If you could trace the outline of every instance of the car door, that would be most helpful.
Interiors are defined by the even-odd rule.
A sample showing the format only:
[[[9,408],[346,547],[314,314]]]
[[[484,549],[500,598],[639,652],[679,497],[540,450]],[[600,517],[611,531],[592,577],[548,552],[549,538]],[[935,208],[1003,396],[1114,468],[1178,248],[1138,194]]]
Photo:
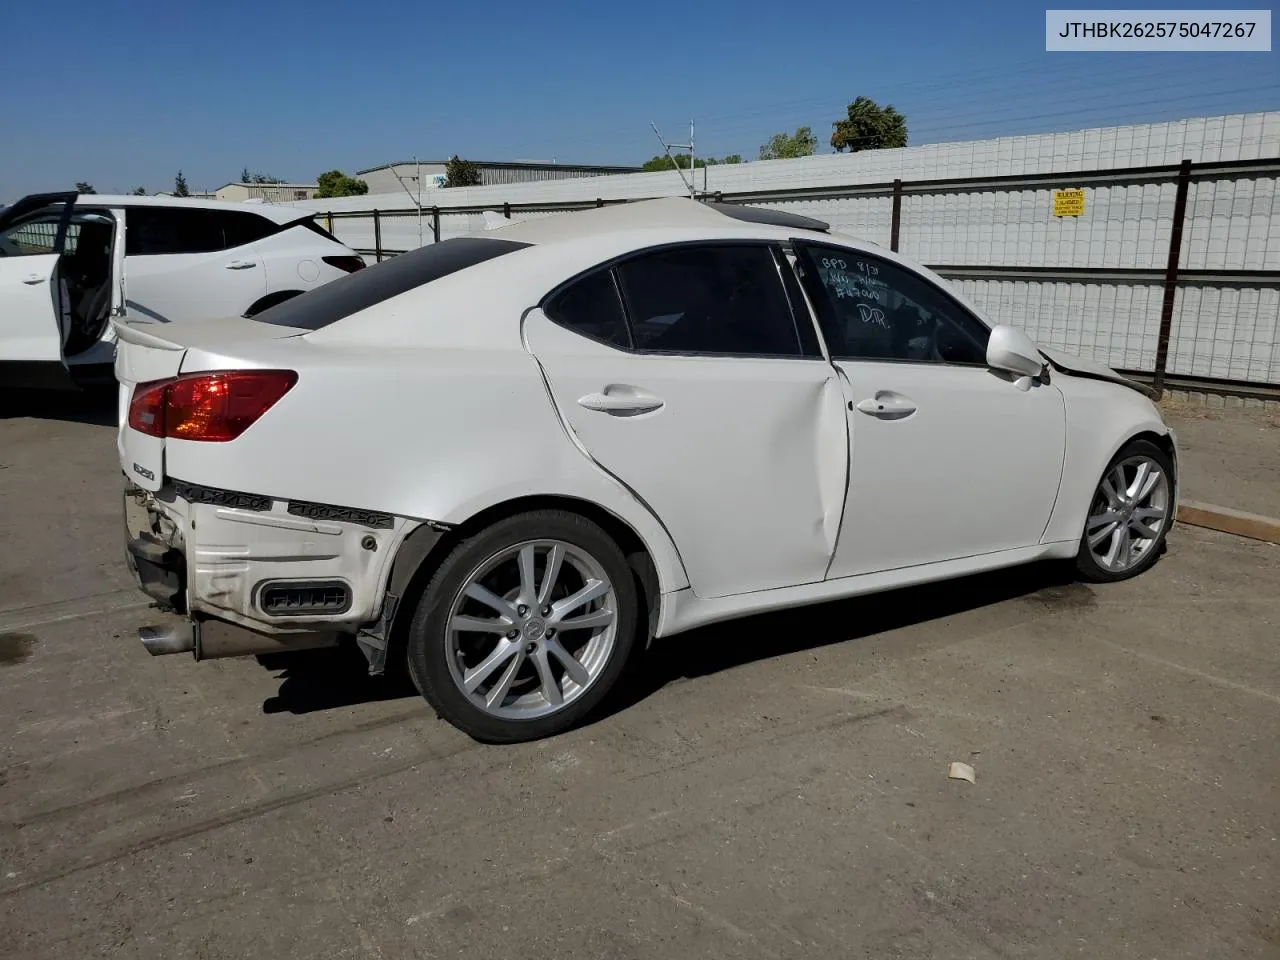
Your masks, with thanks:
[[[241,314],[267,291],[263,259],[251,243],[240,243],[235,233],[225,230],[218,211],[184,206],[138,205],[128,208],[129,230],[126,252],[129,278],[129,317],[131,321],[152,322],[211,319]]]
[[[1065,410],[1063,396],[1053,384],[1016,378],[990,369],[984,360],[989,329],[937,281],[895,260],[844,246],[798,242],[798,270],[815,307],[833,364],[843,374],[851,449],[850,481],[844,519],[829,576],[835,578],[999,552],[1039,544],[1056,500],[1065,449]]]
[[[63,343],[68,324],[62,312],[66,300],[62,295],[59,261],[66,242],[76,193],[31,195],[18,201],[0,216],[0,361],[61,361]]]
[[[555,291],[525,318],[526,343],[541,366],[561,419],[581,449],[645,503],[668,530],[682,557],[695,594],[717,597],[823,580],[835,543],[847,476],[847,438],[842,395],[834,369],[823,360],[810,317],[796,312],[784,286],[779,251],[766,243],[684,244],[648,250],[592,272]]]

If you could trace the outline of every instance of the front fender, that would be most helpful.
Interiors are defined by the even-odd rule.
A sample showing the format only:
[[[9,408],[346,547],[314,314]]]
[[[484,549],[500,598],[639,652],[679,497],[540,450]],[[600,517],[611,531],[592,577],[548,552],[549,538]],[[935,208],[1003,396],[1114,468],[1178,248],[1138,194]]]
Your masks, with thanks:
[[[1176,439],[1153,402],[1137,391],[1099,379],[1072,377],[1060,374],[1054,380],[1062,391],[1066,402],[1067,438],[1063,478],[1058,497],[1042,542],[1075,542],[1081,539],[1094,492],[1108,463],[1129,442],[1142,435],[1168,438],[1174,447],[1173,508],[1176,516],[1180,484],[1177,467]]]

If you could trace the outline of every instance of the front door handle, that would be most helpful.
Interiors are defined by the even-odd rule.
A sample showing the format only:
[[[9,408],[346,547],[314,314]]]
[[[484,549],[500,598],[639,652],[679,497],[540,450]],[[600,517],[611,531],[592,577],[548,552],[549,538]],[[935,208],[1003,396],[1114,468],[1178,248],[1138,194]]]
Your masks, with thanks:
[[[22,278],[22,283],[30,285],[35,285],[44,282],[47,278],[47,276],[32,273]]]
[[[891,391],[878,391],[873,398],[864,399],[855,406],[862,413],[882,419],[889,420],[902,419],[909,416],[915,412],[917,408],[913,401],[909,398]]]
[[[652,411],[663,407],[663,401],[657,397],[634,390],[619,390],[615,392],[601,392],[588,394],[578,399],[578,404],[589,410],[619,415],[638,414]]]
[[[242,260],[234,260],[226,264],[226,269],[239,270],[253,268],[257,266],[256,261]]]

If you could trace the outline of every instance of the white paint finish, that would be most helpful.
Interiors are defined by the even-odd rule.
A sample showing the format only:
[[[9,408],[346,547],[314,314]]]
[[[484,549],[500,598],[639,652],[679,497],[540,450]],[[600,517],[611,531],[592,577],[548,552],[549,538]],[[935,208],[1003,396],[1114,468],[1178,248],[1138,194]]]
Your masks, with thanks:
[[[1052,382],[1062,393],[1066,410],[1066,450],[1062,482],[1052,515],[1043,537],[1044,541],[1079,541],[1094,491],[1109,461],[1122,446],[1138,434],[1147,433],[1163,437],[1170,433],[1155,405],[1139,392],[1117,384],[1055,372]],[[1174,496],[1179,494],[1175,483]]]
[[[228,445],[167,440],[162,453],[166,475],[218,488],[381,511],[408,525],[429,519],[458,524],[491,507],[528,497],[552,496],[591,503],[630,524],[653,554],[663,595],[663,633],[751,612],[876,590],[1074,551],[1095,484],[1110,455],[1138,431],[1167,432],[1150,402],[1128,387],[1061,374],[1027,390],[982,369],[908,364],[840,364],[851,380],[843,393],[832,389],[835,368],[823,361],[629,356],[580,339],[547,321],[532,305],[555,285],[599,261],[646,245],[680,240],[787,236],[789,231],[706,217],[707,209],[678,200],[645,208],[642,228],[628,230],[629,214],[615,210],[511,230],[535,245],[394,298],[317,332],[305,334],[244,320],[140,329],[121,323],[120,379],[234,367],[297,369],[300,381],[260,421]],[[188,549],[208,573],[199,589],[231,619],[241,615],[253,562],[306,571],[309,564],[353,562],[330,531],[236,521],[216,511],[197,524]],[[630,384],[664,401],[658,412],[621,420],[577,402],[613,384]],[[903,420],[881,421],[841,406],[885,389],[907,396],[917,411]],[[383,586],[361,586],[360,610],[375,610]],[[121,464],[128,471],[137,435],[123,429]],[[877,254],[940,283],[933,273],[882,249]],[[961,293],[957,298],[990,324],[992,319]],[[380,581],[358,570],[362,585]]]
[[[58,274],[59,254],[53,253],[27,256],[0,256],[0,360],[60,362],[62,354],[62,328],[56,308],[59,279]]]
[[[841,578],[741,596],[712,599],[699,598],[690,589],[663,596],[658,636],[669,636],[707,625],[772,611],[890,591],[914,585],[966,576],[986,571],[1011,567],[1044,559],[1074,557],[1079,542],[1078,538],[1069,541],[1044,543],[999,553],[965,557],[936,563]]]
[[[687,585],[678,554],[660,524],[627,491],[588,461],[568,440],[547,397],[536,363],[519,345],[517,313],[511,321],[511,344],[480,349],[322,347],[307,339],[246,341],[226,346],[223,353],[192,347],[183,362],[184,373],[204,369],[282,367],[300,370],[299,383],[258,423],[229,445],[167,440],[166,468],[168,475],[226,489],[377,510],[412,519],[459,523],[492,506],[522,497],[554,495],[595,503],[628,523],[652,551],[664,590]],[[316,436],[340,437],[340,449],[317,448]]]
[[[126,261],[129,293],[128,311],[131,320],[168,323],[176,320],[201,319],[238,315],[267,292],[266,274],[262,259],[249,245],[208,253],[129,256]]]
[[[1009,379],[982,368],[936,364],[839,361],[836,365],[847,375],[854,408],[848,412],[852,444],[850,481],[844,528],[828,576],[837,578],[1030,546],[1039,543],[1055,502],[1065,446],[1064,406],[1055,385],[1034,385],[1024,392]],[[900,419],[884,419],[859,411],[858,403],[887,390],[909,400],[916,411]]]
[[[716,597],[821,580],[831,557],[841,505],[832,493],[838,487],[842,498],[847,459],[847,434],[840,412],[844,402],[830,365],[819,359],[773,359],[634,355],[602,346],[560,328],[535,309],[526,317],[525,336],[546,375],[559,412],[590,456],[630,488],[663,520],[684,560],[692,588],[699,596]],[[655,396],[662,406],[646,414],[628,416],[588,409],[579,400],[589,394],[633,389]]]

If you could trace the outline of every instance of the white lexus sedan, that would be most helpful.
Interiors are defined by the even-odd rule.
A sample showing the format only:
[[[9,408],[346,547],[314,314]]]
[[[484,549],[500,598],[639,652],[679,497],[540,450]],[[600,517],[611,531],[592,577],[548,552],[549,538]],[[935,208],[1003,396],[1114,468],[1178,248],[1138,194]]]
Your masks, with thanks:
[[[1176,514],[1176,440],[1143,388],[1101,365],[1038,348],[1016,329],[991,323],[931,271],[874,245],[835,234],[819,221],[757,208],[665,199],[537,219],[423,247],[245,318],[157,327],[118,323],[119,459],[126,477],[127,556],[143,590],[174,615],[140,634],[151,653],[192,652],[201,659],[321,646],[354,636],[375,675],[404,666],[436,712],[479,741],[514,742],[555,734],[585,718],[614,688],[634,648],[707,623],[1051,558],[1073,561],[1084,579],[1115,582],[1154,564]]]

